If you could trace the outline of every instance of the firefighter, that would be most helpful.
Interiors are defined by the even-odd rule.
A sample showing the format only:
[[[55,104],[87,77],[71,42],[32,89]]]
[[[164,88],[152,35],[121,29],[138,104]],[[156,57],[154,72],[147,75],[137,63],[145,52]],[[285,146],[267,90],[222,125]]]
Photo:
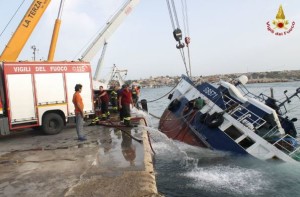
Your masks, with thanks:
[[[137,86],[136,90],[137,94],[137,100],[135,104],[138,109],[139,109],[139,104],[138,103],[140,95],[140,88],[142,87],[138,86]]]
[[[131,91],[132,95],[133,103],[136,104],[138,99],[137,90],[135,85],[132,85],[132,87]]]
[[[119,99],[121,94],[125,87],[125,84],[123,84],[121,90],[120,88],[117,92],[117,100],[119,104]],[[119,115],[120,121],[123,121],[123,115],[120,107],[119,106],[118,104]]]
[[[99,94],[98,98],[100,102],[101,100],[101,120],[105,120],[109,118],[110,116],[110,112],[108,111],[109,97],[107,91],[106,92],[103,88],[103,86],[99,86]]]
[[[130,121],[131,117],[130,112],[130,105],[131,103],[133,107],[134,105],[131,92],[129,89],[129,85],[127,84],[126,84],[124,89],[121,92],[119,98],[119,108],[121,111],[121,121],[125,120],[124,121],[124,124],[128,126],[130,126]]]
[[[117,93],[119,88],[118,86],[114,86],[114,87],[110,94],[110,99],[112,107],[113,112],[117,112],[118,111],[118,107],[117,103],[118,105],[118,100],[117,100],[118,98]]]

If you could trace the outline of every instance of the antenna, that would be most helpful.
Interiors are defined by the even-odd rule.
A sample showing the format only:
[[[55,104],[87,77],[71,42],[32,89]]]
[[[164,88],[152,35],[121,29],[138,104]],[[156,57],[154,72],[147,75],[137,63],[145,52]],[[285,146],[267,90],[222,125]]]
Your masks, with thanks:
[[[33,61],[37,60],[36,59],[36,52],[39,51],[34,44],[33,46],[32,44],[31,48],[33,51]]]

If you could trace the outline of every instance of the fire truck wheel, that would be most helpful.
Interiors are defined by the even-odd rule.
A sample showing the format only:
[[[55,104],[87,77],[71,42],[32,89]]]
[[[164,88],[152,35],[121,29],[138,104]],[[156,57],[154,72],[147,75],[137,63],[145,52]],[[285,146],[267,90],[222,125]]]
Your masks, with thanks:
[[[48,115],[47,113],[43,119],[42,126],[41,126],[44,133],[47,134],[51,135],[55,134],[60,133],[64,126],[64,124],[63,120],[61,116],[55,113],[49,113]]]

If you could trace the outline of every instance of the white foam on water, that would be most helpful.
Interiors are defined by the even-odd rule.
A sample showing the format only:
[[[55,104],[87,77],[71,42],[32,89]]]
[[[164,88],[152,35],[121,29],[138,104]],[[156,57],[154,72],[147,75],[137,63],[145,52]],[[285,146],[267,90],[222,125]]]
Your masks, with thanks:
[[[139,128],[142,128],[148,131],[149,131],[150,139],[154,150],[157,154],[165,156],[167,158],[171,158],[180,162],[180,165],[185,168],[193,168],[197,166],[199,161],[199,159],[204,159],[204,158],[209,160],[211,159],[222,158],[231,154],[227,152],[215,151],[205,148],[198,147],[189,145],[185,143],[168,138],[165,134],[161,132],[157,129],[152,127],[139,126]]]
[[[260,191],[264,190],[271,185],[269,181],[264,179],[264,174],[260,171],[238,167],[227,166],[217,165],[219,166],[203,167],[197,167],[190,171],[183,174],[182,175],[186,177],[190,178],[194,181],[190,185],[195,188],[200,188],[211,192],[215,191],[217,192],[241,194],[252,195],[259,195]]]

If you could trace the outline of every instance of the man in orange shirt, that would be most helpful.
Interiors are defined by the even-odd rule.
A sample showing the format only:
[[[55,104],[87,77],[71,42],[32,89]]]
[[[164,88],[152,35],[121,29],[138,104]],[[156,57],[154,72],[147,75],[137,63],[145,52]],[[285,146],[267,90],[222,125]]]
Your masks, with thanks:
[[[81,95],[80,94],[82,90],[82,85],[80,84],[76,84],[75,87],[75,92],[73,96],[73,100],[72,101],[75,107],[76,125],[76,129],[79,141],[85,141],[86,139],[82,134],[83,127],[83,123],[84,113],[83,112],[84,106]]]

